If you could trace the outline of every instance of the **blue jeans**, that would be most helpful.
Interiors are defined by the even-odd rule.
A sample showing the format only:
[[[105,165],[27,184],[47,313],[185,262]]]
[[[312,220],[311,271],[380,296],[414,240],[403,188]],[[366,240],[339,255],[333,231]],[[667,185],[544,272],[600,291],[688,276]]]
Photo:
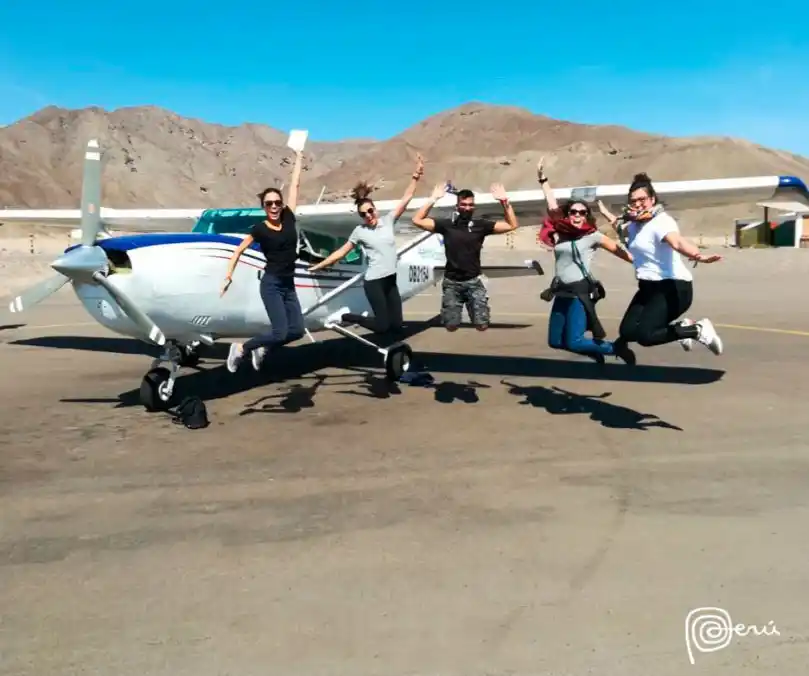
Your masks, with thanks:
[[[614,354],[612,341],[597,341],[584,335],[587,328],[587,317],[584,306],[578,298],[556,297],[553,302],[549,323],[548,342],[550,347],[585,355],[599,354],[604,355],[610,355]]]
[[[304,320],[299,300],[296,293],[294,276],[286,276],[280,277],[265,272],[260,281],[260,294],[271,325],[271,332],[251,338],[245,343],[243,347],[245,353],[260,347],[275,348],[296,340],[304,336]]]

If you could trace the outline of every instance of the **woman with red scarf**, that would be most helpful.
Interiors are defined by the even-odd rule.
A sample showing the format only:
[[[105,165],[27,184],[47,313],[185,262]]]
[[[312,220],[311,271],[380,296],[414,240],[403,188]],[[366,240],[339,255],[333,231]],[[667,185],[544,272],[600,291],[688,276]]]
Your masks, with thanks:
[[[549,323],[548,342],[550,347],[588,356],[603,365],[606,355],[615,355],[628,364],[635,364],[635,355],[625,342],[617,344],[603,340],[606,334],[598,318],[594,305],[605,296],[604,287],[591,275],[590,266],[597,249],[601,248],[629,263],[633,260],[631,255],[610,238],[598,231],[590,206],[584,202],[572,201],[560,207],[543,171],[543,160],[537,164],[538,180],[544,192],[548,213],[540,233],[540,240],[554,251],[555,263],[555,274],[550,287],[541,295],[544,300],[553,300]],[[589,330],[593,337],[587,338],[584,333]]]

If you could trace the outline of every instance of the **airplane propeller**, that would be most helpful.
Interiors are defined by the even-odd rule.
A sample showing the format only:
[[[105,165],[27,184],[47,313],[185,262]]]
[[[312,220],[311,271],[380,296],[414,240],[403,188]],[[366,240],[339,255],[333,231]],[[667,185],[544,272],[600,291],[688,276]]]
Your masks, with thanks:
[[[88,142],[85,156],[81,211],[81,237],[80,244],[68,250],[50,265],[57,273],[15,297],[8,306],[12,313],[21,312],[35,305],[60,289],[68,282],[97,283],[109,293],[128,317],[157,345],[165,345],[166,337],[156,324],[122,291],[114,286],[108,279],[109,261],[103,249],[97,246],[97,241],[102,229],[100,214],[101,182],[101,153],[98,141],[94,139]]]

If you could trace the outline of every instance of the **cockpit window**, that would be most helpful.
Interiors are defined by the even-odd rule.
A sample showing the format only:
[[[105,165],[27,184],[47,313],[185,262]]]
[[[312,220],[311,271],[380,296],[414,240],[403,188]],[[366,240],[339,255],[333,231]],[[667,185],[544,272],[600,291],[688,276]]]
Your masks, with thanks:
[[[214,234],[247,234],[253,226],[263,221],[266,216],[263,208],[232,208],[230,209],[209,209],[204,211],[192,230],[193,233]],[[314,261],[321,260],[340,247],[346,242],[347,238],[330,236],[317,233],[311,233],[299,228],[301,244],[301,259],[308,261]],[[356,247],[340,262],[344,264],[361,265],[365,259],[360,247]]]

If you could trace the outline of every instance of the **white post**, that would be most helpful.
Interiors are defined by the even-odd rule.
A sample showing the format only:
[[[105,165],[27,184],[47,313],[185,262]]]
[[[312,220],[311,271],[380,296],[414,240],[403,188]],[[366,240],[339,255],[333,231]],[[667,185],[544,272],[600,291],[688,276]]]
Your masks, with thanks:
[[[320,203],[325,192],[326,187],[324,184],[322,188],[316,203],[316,205]]]

